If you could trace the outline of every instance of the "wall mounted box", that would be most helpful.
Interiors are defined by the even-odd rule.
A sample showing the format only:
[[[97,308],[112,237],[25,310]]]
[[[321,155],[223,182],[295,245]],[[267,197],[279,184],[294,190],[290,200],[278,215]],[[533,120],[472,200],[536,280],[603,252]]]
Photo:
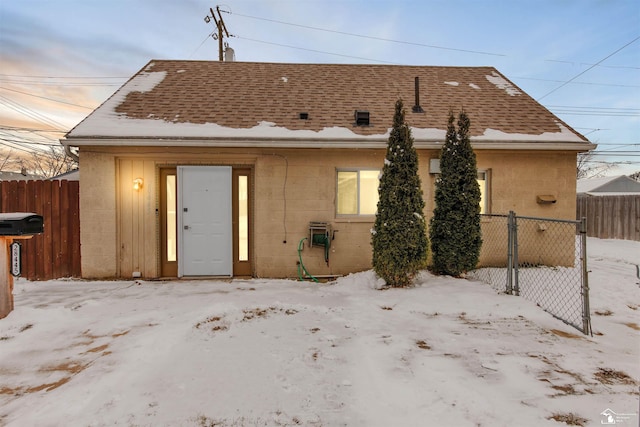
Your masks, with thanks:
[[[43,216],[32,213],[2,213],[0,216],[0,236],[12,236],[31,235],[43,233],[44,231]]]
[[[536,199],[537,203],[540,204],[554,204],[557,202],[557,198],[553,195],[538,195]]]
[[[439,158],[437,159],[430,159],[429,164],[429,173],[432,174],[439,174],[441,173],[440,164],[440,160]]]

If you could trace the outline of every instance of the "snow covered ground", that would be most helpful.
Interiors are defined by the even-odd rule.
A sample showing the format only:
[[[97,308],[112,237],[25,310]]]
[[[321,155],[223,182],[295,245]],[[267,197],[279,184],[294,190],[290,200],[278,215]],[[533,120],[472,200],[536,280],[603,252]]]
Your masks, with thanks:
[[[0,425],[15,426],[455,426],[522,426],[601,425],[612,420],[617,425],[637,426],[640,368],[640,288],[634,265],[640,263],[640,242],[588,239],[593,337],[584,336],[523,298],[498,294],[488,284],[422,273],[415,288],[378,290],[381,284],[371,271],[352,275],[329,284],[277,280],[85,282],[81,281],[15,282],[15,311],[0,321]]]

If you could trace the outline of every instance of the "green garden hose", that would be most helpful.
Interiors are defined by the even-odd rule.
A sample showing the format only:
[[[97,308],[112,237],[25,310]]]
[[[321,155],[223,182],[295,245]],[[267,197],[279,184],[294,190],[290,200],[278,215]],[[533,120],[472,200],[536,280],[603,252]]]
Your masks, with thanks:
[[[306,269],[302,261],[302,257],[301,254],[303,249],[304,241],[308,239],[306,237],[302,239],[301,239],[298,246],[298,250],[299,262],[297,268],[299,280],[304,281],[305,279],[302,274],[302,271],[308,277],[314,281],[314,282],[319,283],[319,280],[310,274]]]

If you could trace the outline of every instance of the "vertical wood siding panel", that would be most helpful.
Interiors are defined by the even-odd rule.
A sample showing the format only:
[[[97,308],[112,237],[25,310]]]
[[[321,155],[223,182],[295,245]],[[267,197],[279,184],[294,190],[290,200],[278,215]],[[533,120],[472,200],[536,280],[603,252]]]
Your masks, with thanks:
[[[142,272],[145,277],[157,277],[159,260],[157,251],[159,246],[158,232],[159,228],[158,221],[159,221],[156,173],[155,161],[149,160],[144,162],[144,178],[145,182],[144,205],[144,238],[143,242],[144,246],[144,255]]]

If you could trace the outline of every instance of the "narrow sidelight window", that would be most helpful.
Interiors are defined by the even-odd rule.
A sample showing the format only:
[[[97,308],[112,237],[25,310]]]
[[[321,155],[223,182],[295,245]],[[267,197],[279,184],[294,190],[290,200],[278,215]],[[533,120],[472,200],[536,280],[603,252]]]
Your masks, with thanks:
[[[478,171],[477,179],[480,189],[481,196],[480,207],[480,213],[485,214],[490,213],[490,169],[485,171]]]
[[[238,259],[240,261],[249,261],[249,240],[248,233],[249,227],[248,204],[248,177],[245,175],[239,175],[238,179]]]
[[[177,228],[176,207],[176,175],[166,175],[166,242],[167,240],[166,249],[167,250],[166,257],[167,261],[171,262],[177,260],[177,243],[176,232]]]

